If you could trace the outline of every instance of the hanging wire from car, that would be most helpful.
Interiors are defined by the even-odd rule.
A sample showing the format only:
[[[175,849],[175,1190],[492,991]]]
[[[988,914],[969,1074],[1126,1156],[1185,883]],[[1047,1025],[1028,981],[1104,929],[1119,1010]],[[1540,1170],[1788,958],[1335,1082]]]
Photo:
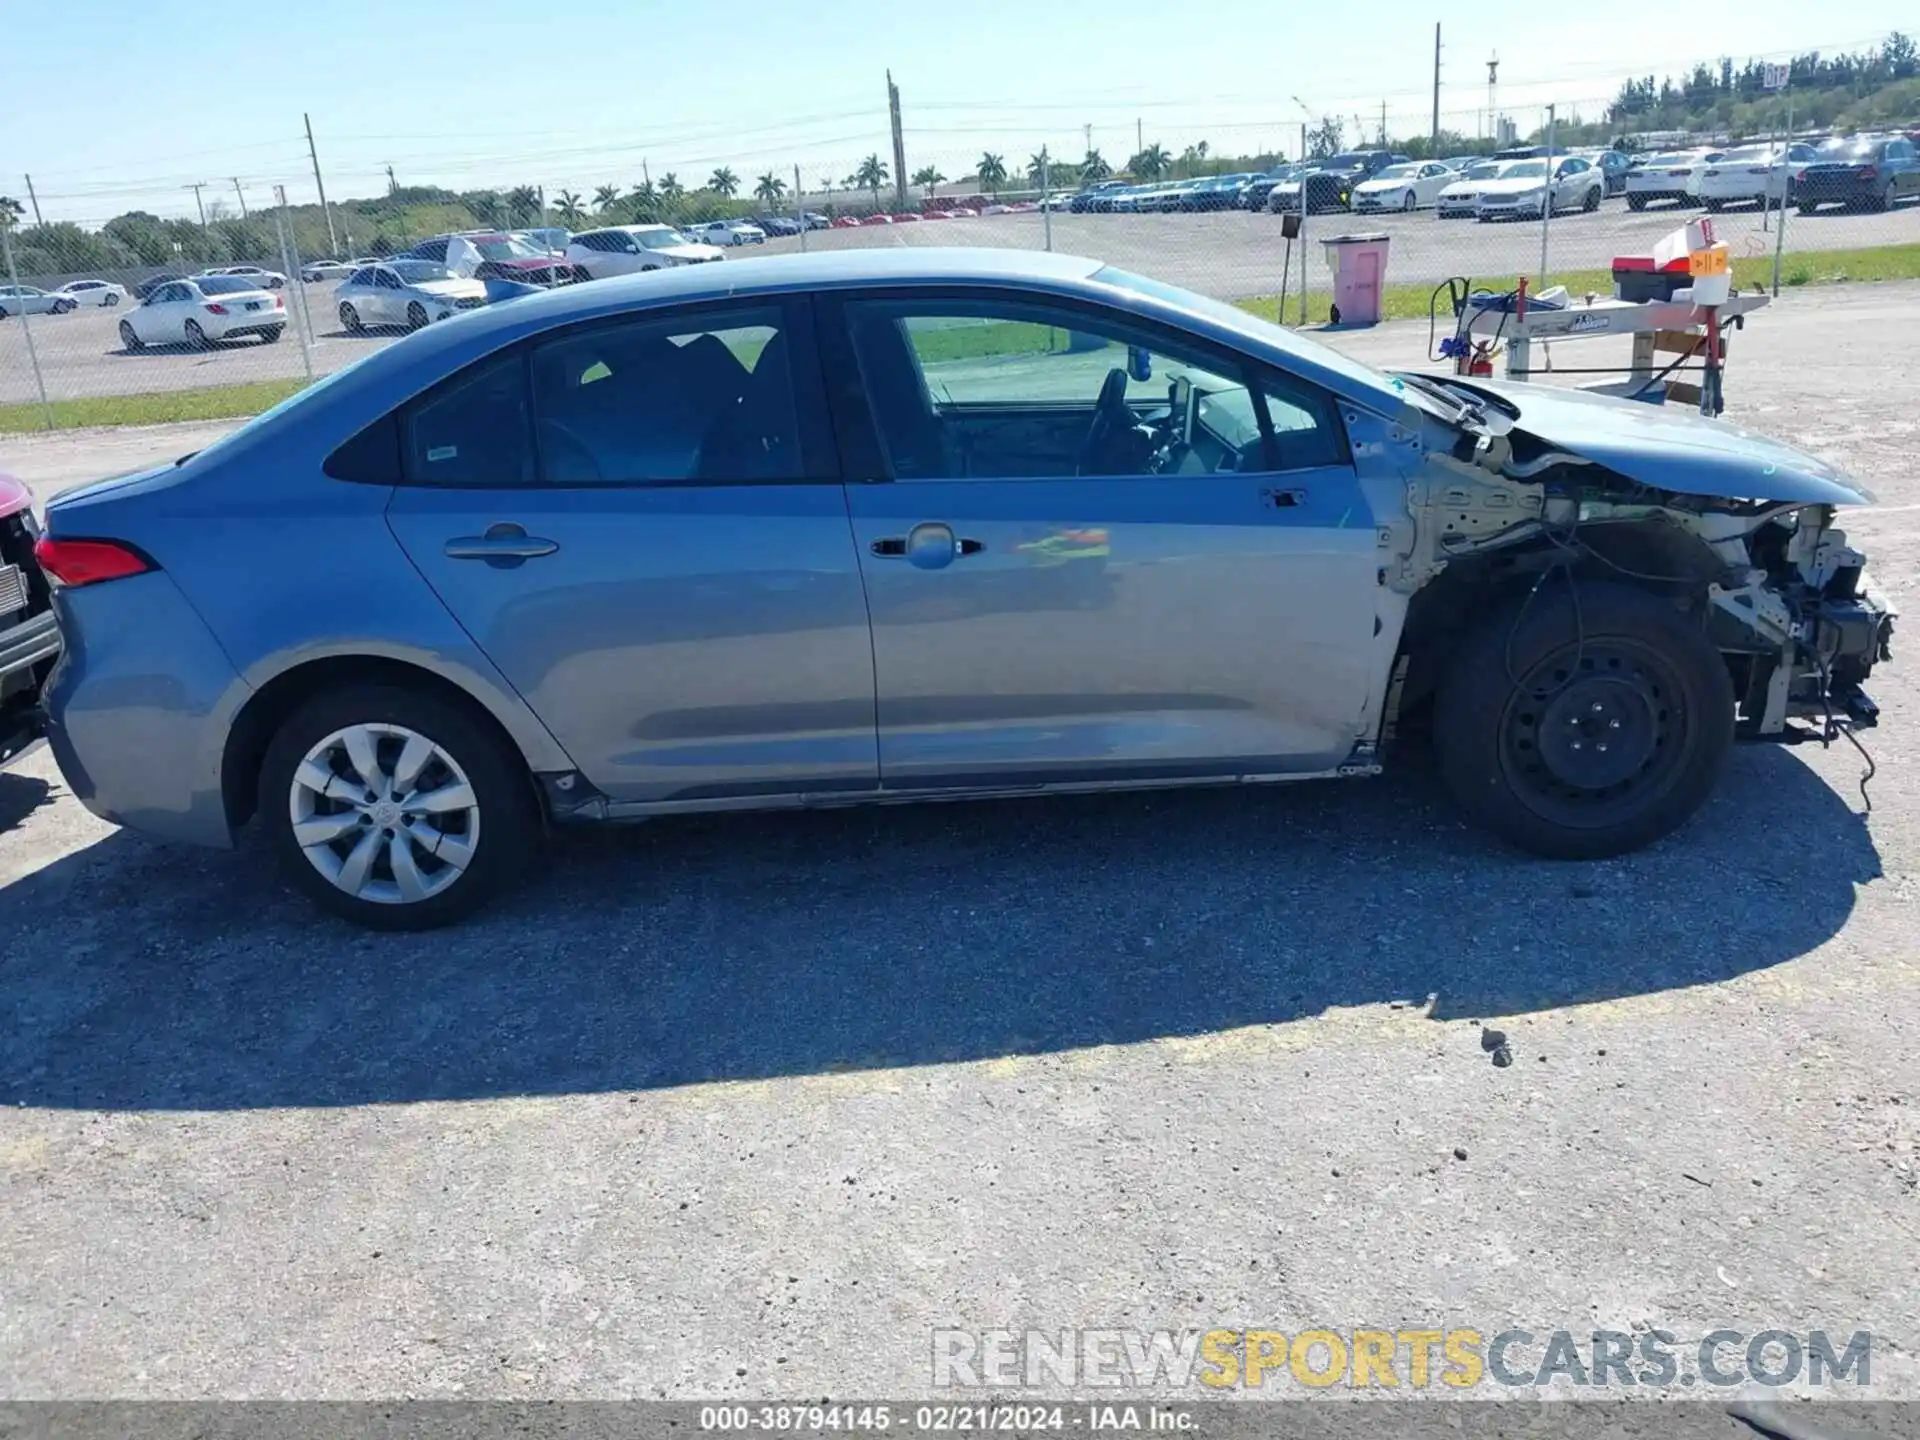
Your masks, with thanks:
[[[1866,813],[1872,814],[1873,806],[1868,787],[1877,773],[1877,764],[1850,725],[1842,723],[1834,713],[1831,698],[1830,662],[1822,655],[1819,660],[1819,669],[1824,723],[1820,738],[1824,749],[1829,748],[1835,738],[1845,737],[1859,753],[1867,767],[1857,783]]]

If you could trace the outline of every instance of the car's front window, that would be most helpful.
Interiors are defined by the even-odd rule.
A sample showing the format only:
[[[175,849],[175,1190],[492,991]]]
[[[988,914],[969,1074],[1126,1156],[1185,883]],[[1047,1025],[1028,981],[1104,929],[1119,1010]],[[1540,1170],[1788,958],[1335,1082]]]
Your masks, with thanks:
[[[1394,180],[1414,177],[1418,172],[1419,167],[1411,164],[1389,166],[1379,172],[1375,178],[1379,180]]]
[[[1546,163],[1539,161],[1523,161],[1513,163],[1503,174],[1501,178],[1515,179],[1543,178],[1547,172]]]
[[[1483,180],[1493,178],[1500,173],[1501,165],[1493,163],[1470,165],[1464,172],[1462,178],[1469,180]]]
[[[478,239],[472,242],[483,258],[490,261],[498,261],[541,258],[540,252],[524,242],[508,237]]]

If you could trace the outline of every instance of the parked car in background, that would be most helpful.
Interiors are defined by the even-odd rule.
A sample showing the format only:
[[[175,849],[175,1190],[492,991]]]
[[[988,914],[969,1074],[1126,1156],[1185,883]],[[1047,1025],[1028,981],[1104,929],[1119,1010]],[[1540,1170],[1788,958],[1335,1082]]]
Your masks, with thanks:
[[[1040,202],[1039,208],[1052,211],[1071,210],[1075,192],[1069,191],[1058,191],[1044,197]]]
[[[138,282],[131,288],[134,299],[145,300],[154,291],[164,285],[184,279],[182,275],[171,273],[163,273]]]
[[[1856,210],[1885,210],[1920,193],[1920,165],[1913,143],[1903,136],[1895,138],[1862,138],[1831,141],[1821,147],[1799,175],[1794,201],[1802,214],[1812,214],[1820,205],[1834,203]]]
[[[1109,207],[1096,203],[1111,196],[1114,192],[1126,188],[1126,182],[1111,179],[1094,183],[1077,193],[1069,203],[1068,208],[1072,213],[1101,212]]]
[[[829,228],[832,222],[827,216],[819,212],[805,211],[802,215],[802,220],[806,229],[817,230]]]
[[[438,235],[421,241],[395,258],[421,259],[443,264],[457,274],[469,272],[477,279],[501,279],[521,283],[551,285],[561,278],[555,258],[539,246],[505,232],[477,231]]]
[[[1353,189],[1390,165],[1410,163],[1407,156],[1382,150],[1369,150],[1337,154],[1308,167],[1301,182],[1306,186],[1306,207],[1310,212],[1349,208]],[[1299,201],[1296,191],[1293,205],[1278,208],[1297,208]]]
[[[637,224],[605,227],[575,234],[569,243],[566,259],[587,278],[596,279],[721,260],[724,256],[720,247],[694,240],[671,226],[660,224]]]
[[[55,293],[71,296],[80,307],[114,307],[130,299],[127,289],[120,284],[97,279],[83,279],[69,282],[59,287]]]
[[[571,231],[562,227],[537,227],[529,229],[511,232],[513,236],[546,253],[557,256],[564,252],[571,238]]]
[[[1435,200],[1436,217],[1442,219],[1476,217],[1481,185],[1498,177],[1510,162],[1481,159],[1471,163],[1459,174],[1442,187]]]
[[[354,271],[333,293],[341,328],[355,334],[369,327],[403,327],[414,331],[464,310],[476,309],[486,303],[486,283],[480,279],[458,277],[439,262],[403,258]]]
[[[1376,370],[1230,306],[1090,261],[1031,251],[881,247],[695,267],[484,309],[381,350],[178,463],[55,496],[36,545],[66,646],[43,690],[48,739],[69,788],[96,816],[170,841],[268,852],[318,905],[365,926],[415,930],[465,917],[527,873],[549,826],[714,811],[1368,775],[1399,762],[1391,727],[1418,720],[1440,780],[1469,820],[1533,855],[1590,862],[1644,847],[1686,823],[1712,795],[1736,738],[1781,741],[1875,715],[1864,686],[1890,646],[1891,617],[1834,516],[1871,498],[1831,464],[1786,445],[1679,411],[1541,386]],[[1795,803],[1754,766],[1741,765],[1743,814]],[[1510,884],[1541,889],[1539,867],[1514,864]],[[988,343],[946,346],[957,322]],[[1745,844],[1731,825],[1696,844]]]
[[[1813,146],[1799,142],[1784,147],[1770,143],[1732,149],[1704,167],[1698,181],[1698,194],[1708,210],[1717,212],[1730,204],[1747,203],[1778,206],[1797,190],[1798,176],[1817,154]]]
[[[33,512],[33,495],[24,483],[0,474],[0,765],[36,744],[44,731],[39,701],[61,647],[60,631],[52,608],[49,583],[32,555],[39,528]]]
[[[1707,166],[1706,151],[1669,151],[1656,154],[1629,170],[1626,179],[1626,196],[1629,209],[1640,210],[1657,201],[1671,201],[1680,206],[1693,204],[1697,196],[1698,174]]]
[[[1497,178],[1480,184],[1475,216],[1482,221],[1522,218],[1541,218],[1550,203],[1554,213],[1596,210],[1603,199],[1604,181],[1600,172],[1588,161],[1578,156],[1513,161]]]
[[[1184,211],[1201,212],[1237,208],[1244,188],[1257,177],[1252,171],[1203,178],[1193,182],[1175,196],[1172,208]]]
[[[718,246],[734,247],[765,243],[768,234],[759,227],[742,220],[715,220],[687,227],[685,232],[690,239]]]
[[[1490,157],[1475,155],[1462,155],[1447,157],[1439,162],[1455,172],[1464,172],[1469,166],[1482,161]]]
[[[27,285],[0,285],[0,320],[22,315],[47,314],[66,314],[76,310],[81,302],[77,298],[57,291],[49,292]]]
[[[283,295],[264,289],[247,276],[201,275],[161,284],[119,321],[118,332],[126,351],[137,351],[147,345],[186,345],[197,349],[249,335],[269,344],[280,340],[287,320]]]
[[[799,221],[791,216],[772,214],[753,216],[751,223],[757,226],[770,238],[798,236],[802,228]]]
[[[1297,165],[1282,165],[1269,170],[1250,181],[1241,193],[1240,202],[1243,207],[1251,211],[1264,211],[1268,209],[1270,199],[1276,186],[1297,178],[1303,168]]]
[[[327,259],[323,259],[303,263],[300,270],[302,282],[313,283],[342,279],[353,273],[361,264],[378,262],[369,261],[357,262]]]
[[[287,277],[282,273],[251,264],[236,264],[205,268],[198,276],[225,276],[243,278],[253,283],[256,288],[272,290],[283,289],[287,284]]]
[[[1442,189],[1455,178],[1455,174],[1437,161],[1392,164],[1354,186],[1351,195],[1351,207],[1355,212],[1388,210],[1407,211],[1431,207],[1435,204]]]

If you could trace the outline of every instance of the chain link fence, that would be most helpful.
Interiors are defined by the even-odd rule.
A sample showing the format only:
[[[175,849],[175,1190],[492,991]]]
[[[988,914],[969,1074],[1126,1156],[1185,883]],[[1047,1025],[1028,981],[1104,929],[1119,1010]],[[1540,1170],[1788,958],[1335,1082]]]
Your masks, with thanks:
[[[1093,133],[1010,135],[1004,148],[955,147],[939,129],[903,131],[904,167],[886,135],[833,157],[736,173],[723,164],[702,180],[649,169],[639,183],[579,181],[483,189],[393,186],[367,200],[330,178],[349,198],[320,205],[305,151],[280,153],[280,181],[236,188],[239,213],[219,202],[185,220],[134,208],[102,216],[113,190],[76,191],[69,220],[57,176],[43,182],[33,214],[0,212],[7,289],[0,302],[0,430],[245,414],[403,334],[405,326],[345,324],[339,290],[354,268],[454,232],[486,231],[485,250],[548,260],[542,280],[592,276],[594,260],[569,238],[614,224],[668,224],[737,258],[877,246],[989,246],[1079,254],[1197,291],[1294,326],[1328,323],[1333,295],[1326,240],[1360,232],[1388,237],[1384,316],[1451,324],[1447,280],[1503,292],[1524,275],[1534,293],[1562,284],[1574,295],[1611,293],[1614,257],[1646,253],[1673,228],[1708,214],[1731,252],[1739,287],[1783,288],[1920,273],[1920,169],[1908,132],[1891,123],[1847,140],[1779,122],[1763,134],[1614,134],[1577,116],[1606,113],[1602,99],[1529,115],[1523,130],[1483,109],[1430,117],[1323,117],[1169,151],[1137,127],[1123,159],[1108,159]],[[186,331],[158,315],[183,280],[238,267],[212,294],[192,293],[186,305],[259,306]],[[1376,142],[1419,125],[1420,140]],[[1417,364],[1424,325],[1405,358]],[[138,175],[115,182],[139,194]]]

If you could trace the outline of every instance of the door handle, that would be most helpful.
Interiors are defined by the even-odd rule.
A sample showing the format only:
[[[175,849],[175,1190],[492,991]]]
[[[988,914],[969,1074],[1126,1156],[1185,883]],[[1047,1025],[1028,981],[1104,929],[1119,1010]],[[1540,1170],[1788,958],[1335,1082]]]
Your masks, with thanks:
[[[550,539],[530,535],[518,524],[498,523],[489,527],[483,536],[457,536],[445,542],[444,553],[450,559],[478,559],[497,564],[515,564],[555,553],[559,548],[558,543]]]
[[[978,554],[985,550],[984,542],[975,539],[956,537],[950,526],[935,522],[925,522],[914,526],[906,537],[883,537],[870,543],[870,551],[874,556],[884,558],[906,558],[918,568],[942,568],[957,558]]]

